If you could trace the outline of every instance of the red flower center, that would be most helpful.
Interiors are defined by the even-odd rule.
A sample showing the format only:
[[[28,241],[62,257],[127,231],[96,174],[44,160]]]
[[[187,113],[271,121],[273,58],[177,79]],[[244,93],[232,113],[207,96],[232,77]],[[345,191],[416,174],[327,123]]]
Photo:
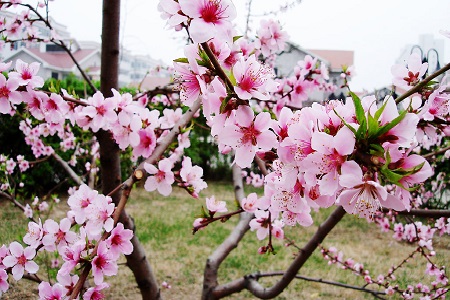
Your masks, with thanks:
[[[9,89],[5,86],[1,87],[0,88],[0,98],[5,97],[3,98],[8,98],[10,93]]]
[[[23,70],[22,76],[21,76],[23,80],[28,80],[32,78],[32,74],[27,70],[25,70],[24,72]]]
[[[257,136],[261,134],[262,133],[254,128],[254,124],[253,124],[249,127],[241,127],[241,132],[243,135],[241,139],[241,143],[244,144],[250,143],[254,146],[258,145],[257,144]]]
[[[201,10],[200,15],[201,13],[201,18],[206,22],[211,23],[215,23],[219,21],[221,16],[221,15],[224,11],[221,6],[219,0],[211,0],[206,3],[206,4]]]

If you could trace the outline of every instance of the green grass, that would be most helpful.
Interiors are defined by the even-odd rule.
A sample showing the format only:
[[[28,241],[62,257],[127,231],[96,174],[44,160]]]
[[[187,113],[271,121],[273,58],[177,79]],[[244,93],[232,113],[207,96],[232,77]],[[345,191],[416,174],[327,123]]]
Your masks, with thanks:
[[[25,233],[26,233],[28,221],[24,214],[10,202],[6,200],[0,200],[0,246],[3,244],[8,244],[14,240],[21,240]]]
[[[132,192],[126,210],[135,220],[137,236],[144,246],[149,260],[156,274],[158,282],[167,281],[172,285],[172,289],[162,289],[164,299],[199,299],[201,294],[203,270],[207,258],[228,235],[238,220],[236,216],[225,223],[215,223],[192,235],[192,223],[204,202],[204,198],[215,194],[216,199],[227,201],[230,211],[234,204],[234,193],[230,186],[220,183],[210,184],[206,191],[202,193],[200,199],[193,199],[185,191],[175,188],[171,196],[164,197],[156,193],[149,193],[142,189],[137,189]],[[344,252],[344,258],[352,258],[358,262],[363,262],[371,275],[386,274],[390,267],[401,262],[415,247],[405,243],[399,243],[391,238],[392,233],[383,233],[375,225],[347,214],[324,241],[324,247],[334,246]],[[277,255],[257,255],[257,249],[268,241],[258,241],[254,232],[248,232],[240,244],[223,263],[219,271],[219,283],[224,283],[255,272],[284,270],[292,261],[298,251],[293,247],[284,247],[284,241],[274,241]],[[370,295],[350,290],[318,283],[295,280],[277,299],[374,299]],[[300,271],[300,275],[362,286],[364,283],[363,279],[333,265],[329,266],[317,250]],[[121,266],[118,276],[106,279],[111,283],[107,299],[139,299],[139,293],[130,270]],[[8,242],[26,231],[26,218],[18,217],[13,207],[3,204],[1,230],[8,233],[0,236],[2,243]],[[314,225],[310,227],[285,228],[285,235],[300,247],[311,238],[319,225],[334,209],[330,208],[314,213]],[[404,286],[425,279],[424,270],[426,263],[423,259],[414,260],[396,273],[398,285]],[[449,237],[442,237],[435,242],[439,255],[433,259],[438,265],[448,265],[450,262]],[[252,295],[245,291],[230,298],[232,299],[255,299]],[[279,278],[264,278],[259,281],[268,287]],[[261,195],[263,189],[245,187],[246,193],[256,191]],[[121,262],[126,262],[122,257]]]

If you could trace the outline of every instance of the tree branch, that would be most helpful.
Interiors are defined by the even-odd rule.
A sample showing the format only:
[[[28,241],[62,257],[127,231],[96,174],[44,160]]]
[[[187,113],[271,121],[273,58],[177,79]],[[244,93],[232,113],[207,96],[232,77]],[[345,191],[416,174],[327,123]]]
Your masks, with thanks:
[[[24,212],[25,212],[25,207],[20,203],[12,196],[7,193],[0,191],[0,197],[6,198],[7,199]],[[36,223],[39,223],[33,218],[27,218],[30,220]]]
[[[300,252],[278,282],[267,289],[258,283],[254,275],[248,275],[226,284],[216,287],[213,291],[213,297],[210,299],[219,299],[241,291],[242,289],[247,289],[255,296],[262,299],[268,299],[273,298],[280,294],[296,276],[298,272],[314,251],[330,232],[339,222],[345,214],[345,210],[339,205],[319,227],[314,235]]]
[[[450,218],[450,210],[439,210],[429,209],[431,210],[423,209],[412,209],[409,211],[397,211],[395,212],[399,215],[412,215],[418,217],[435,218],[439,218],[443,217],[446,218]],[[390,211],[389,209],[383,208],[383,212],[386,213]]]
[[[381,295],[385,295],[386,293],[382,291],[380,291],[368,289],[364,287],[355,286],[338,282],[334,281],[326,280],[319,278],[313,278],[307,277],[300,275],[296,275],[294,278],[312,282],[316,282],[331,285],[346,288],[355,290],[360,291],[371,294],[374,296]],[[268,277],[279,276],[283,276],[284,272],[281,271],[279,272],[259,273],[253,275],[258,278]]]
[[[444,73],[450,69],[450,63],[447,64],[447,65],[427,77],[414,87],[409,90],[405,93],[398,97],[395,101],[397,104],[401,102],[403,100],[417,92],[419,92],[422,88],[426,86],[427,83],[431,81],[431,80]]]
[[[448,147],[445,147],[441,149],[422,155],[422,157],[426,158],[427,160],[431,158],[436,155],[438,155],[444,153],[448,150],[450,150],[450,146],[446,146]]]
[[[76,59],[73,55],[69,48],[65,45],[64,41],[60,40],[59,39],[59,43],[53,40],[51,41],[54,43],[62,47],[70,57],[75,64],[80,73],[89,86],[94,92],[94,93],[98,91],[98,90],[93,84],[91,80],[87,75],[83,69],[81,67]]]
[[[71,178],[75,181],[77,185],[81,185],[85,183],[80,179],[80,178],[72,169],[68,164],[68,163],[61,158],[56,152],[54,152],[51,154],[55,159],[63,168]]]
[[[225,83],[228,89],[232,92],[234,92],[234,87],[232,83],[228,77],[223,70],[212,51],[211,50],[207,42],[203,42],[205,43],[201,43],[201,45],[211,62],[214,68],[218,75]]]

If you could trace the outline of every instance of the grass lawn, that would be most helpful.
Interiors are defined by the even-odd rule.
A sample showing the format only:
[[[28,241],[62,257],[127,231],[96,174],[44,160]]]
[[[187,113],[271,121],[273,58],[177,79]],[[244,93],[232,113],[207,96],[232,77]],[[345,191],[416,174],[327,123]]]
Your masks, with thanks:
[[[142,189],[134,189],[126,209],[136,222],[136,233],[146,249],[147,256],[156,274],[158,282],[166,281],[171,285],[171,289],[161,289],[164,299],[199,299],[201,294],[203,270],[206,259],[228,234],[237,221],[237,217],[225,223],[212,224],[192,236],[192,223],[204,202],[204,197],[214,195],[217,199],[227,201],[230,211],[234,204],[234,195],[231,186],[219,183],[210,185],[201,195],[201,199],[192,199],[184,190],[176,189],[170,197],[164,197],[156,193],[149,193]],[[324,242],[325,247],[333,246],[344,252],[344,258],[352,258],[358,262],[362,262],[374,278],[379,274],[386,274],[391,266],[398,264],[416,248],[412,245],[397,242],[391,238],[392,233],[383,233],[374,225],[350,215],[346,215]],[[223,283],[257,271],[278,271],[286,268],[296,254],[295,247],[285,247],[283,241],[275,241],[277,255],[257,255],[257,249],[267,241],[258,241],[254,232],[249,232],[241,243],[221,266],[219,281]],[[296,280],[276,299],[373,299],[373,296],[355,291],[323,284]],[[298,275],[362,286],[365,280],[333,265],[329,266],[317,250],[300,271]],[[25,233],[27,220],[19,213],[8,203],[1,203],[0,244],[10,242]],[[127,267],[121,266],[118,276],[106,279],[111,285],[106,299],[138,299],[140,295],[131,272]],[[428,282],[424,273],[426,262],[418,258],[396,272],[397,282],[401,287],[420,281]],[[326,209],[314,214],[315,225],[307,228],[298,227],[285,229],[285,235],[300,247],[314,234],[318,224],[325,219],[333,209]],[[7,299],[36,299],[37,286],[21,281],[16,284],[12,278],[12,293],[3,295]],[[450,237],[444,237],[434,242],[439,255],[433,259],[439,265],[448,265],[450,261]],[[247,291],[230,297],[230,299],[255,299]],[[269,285],[277,278],[263,278],[260,282]],[[246,192],[257,191],[260,195],[262,190],[246,187]],[[120,262],[126,262],[123,257]],[[45,274],[40,276],[46,278]]]

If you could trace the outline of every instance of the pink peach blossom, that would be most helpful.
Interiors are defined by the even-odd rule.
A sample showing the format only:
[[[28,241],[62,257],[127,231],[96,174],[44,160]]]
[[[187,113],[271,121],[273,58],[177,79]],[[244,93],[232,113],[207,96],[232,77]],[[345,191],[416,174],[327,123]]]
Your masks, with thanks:
[[[34,274],[38,271],[39,267],[32,259],[36,256],[36,250],[31,247],[27,247],[24,249],[22,245],[17,242],[12,242],[9,247],[10,255],[7,255],[3,260],[3,265],[8,268],[12,267],[12,272],[14,279],[19,280],[23,277],[24,272],[26,271],[31,274]]]
[[[27,85],[32,88],[40,88],[44,85],[44,81],[42,77],[37,76],[38,71],[41,63],[34,62],[29,64],[19,59],[17,59],[15,68],[16,72],[9,72],[9,78],[16,78],[21,86]]]
[[[101,241],[98,246],[97,253],[92,262],[92,273],[94,277],[94,281],[96,285],[102,284],[104,276],[112,276],[117,275],[118,267],[109,250],[105,241]]]
[[[179,2],[182,12],[191,18],[189,29],[192,38],[195,43],[203,43],[214,37],[219,37],[219,38],[231,41],[232,22],[236,16],[236,10],[232,1],[228,0],[179,0]]]
[[[158,192],[167,197],[172,191],[172,185],[174,181],[174,175],[172,171],[173,164],[167,159],[162,159],[158,164],[158,168],[151,164],[147,163],[143,164],[145,169],[149,175],[144,185],[144,187],[147,191],[151,191],[158,190]]]
[[[271,150],[273,146],[278,142],[274,132],[269,129],[272,128],[272,122],[269,113],[265,112],[259,113],[255,119],[253,110],[247,106],[239,106],[236,112],[236,124],[225,126],[219,134],[219,141],[235,149],[235,163],[241,167],[249,167],[255,156],[256,150],[266,151]]]

